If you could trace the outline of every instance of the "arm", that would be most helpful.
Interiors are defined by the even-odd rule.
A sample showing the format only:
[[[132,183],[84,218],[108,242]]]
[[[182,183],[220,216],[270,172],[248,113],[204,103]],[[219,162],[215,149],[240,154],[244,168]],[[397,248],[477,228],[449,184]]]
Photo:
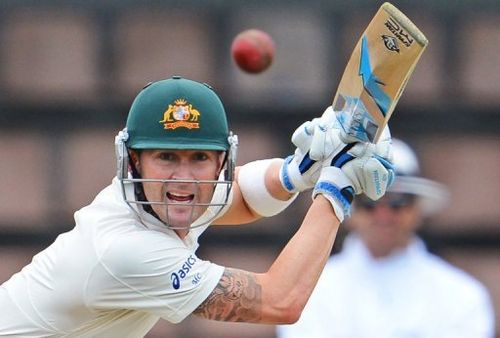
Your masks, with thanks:
[[[313,193],[314,200],[297,232],[291,239],[267,272],[260,274],[227,268],[215,289],[194,313],[205,318],[227,321],[239,321],[275,324],[290,323],[297,321],[318,279],[329,256],[336,236],[340,221],[349,214],[350,205],[355,192],[359,193],[377,190],[382,196],[388,187],[393,169],[387,161],[378,158],[374,147],[363,146],[357,150],[358,156],[349,151],[355,147],[347,145],[335,156],[342,158],[351,157],[351,159],[341,161],[340,167],[332,166],[323,168]]]
[[[260,274],[234,269],[227,268],[218,284],[212,293],[198,308],[193,314],[209,319],[225,321],[232,321],[266,323],[292,323],[297,320],[310,295],[329,256],[339,227],[339,221],[335,214],[331,205],[323,196],[318,196],[314,201],[301,226],[266,273]]]
[[[330,254],[340,223],[350,213],[350,205],[355,194],[366,193],[380,199],[392,181],[393,169],[390,161],[390,137],[386,144],[371,145],[365,144],[343,144],[339,138],[340,130],[332,130],[329,136],[332,141],[332,151],[320,166],[327,165],[320,169],[313,193],[313,201],[299,229],[291,239],[266,273],[259,274],[246,271],[226,268],[218,284],[209,296],[193,313],[207,319],[275,324],[290,323],[297,321],[315,286]],[[283,194],[288,197],[281,189],[287,186],[282,179],[283,165],[272,163],[266,170],[263,177],[260,192],[269,195],[273,193],[274,200]],[[258,195],[245,195],[245,189],[249,189],[254,193],[252,175],[248,175],[248,183],[241,193],[248,210],[255,210],[254,204],[262,205]],[[299,180],[303,182],[304,175],[300,175]],[[294,178],[292,172],[287,178]],[[290,188],[287,193],[294,193]],[[249,208],[249,200],[253,201]]]
[[[236,169],[236,178],[233,184],[233,197],[232,204],[229,210],[212,224],[240,224],[252,222],[262,217],[269,217],[279,213],[291,204],[298,193],[313,188],[318,178],[323,165],[329,165],[329,161],[324,162],[333,152],[335,147],[341,142],[336,138],[329,137],[333,128],[332,119],[333,110],[329,107],[323,115],[326,116],[324,121],[318,118],[304,123],[296,129],[291,138],[292,142],[296,147],[294,154],[285,159],[276,159],[250,162]]]
[[[237,168],[235,180],[233,184],[233,198],[231,206],[228,211],[212,224],[242,224],[252,222],[262,217],[268,217],[278,214],[291,204],[298,193],[308,190],[314,187],[320,175],[322,168],[332,166],[345,168],[345,173],[353,184],[356,195],[363,192],[360,184],[375,179],[371,175],[377,170],[356,170],[356,166],[360,167],[360,161],[364,161],[361,166],[369,166],[368,161],[377,167],[380,160],[391,158],[390,149],[390,133],[387,127],[384,131],[384,136],[377,145],[359,144],[347,145],[340,140],[340,130],[331,122],[333,110],[327,109],[324,114],[325,122],[317,119],[303,123],[294,133],[292,137],[293,144],[297,147],[293,155],[284,160],[280,159],[267,160],[252,162]],[[366,184],[365,194],[374,200],[380,198],[382,189],[376,185]],[[363,154],[373,152],[377,157],[377,161]],[[381,180],[386,180],[391,177],[386,177]]]
[[[276,338],[302,338],[306,337],[323,338],[330,338],[336,336],[342,336],[345,332],[333,318],[329,306],[330,303],[335,302],[331,297],[330,289],[335,285],[335,280],[327,277],[324,270],[302,313],[300,318],[296,323],[289,325],[276,325]],[[325,294],[325,286],[329,292]],[[345,312],[345,309],[340,310]]]

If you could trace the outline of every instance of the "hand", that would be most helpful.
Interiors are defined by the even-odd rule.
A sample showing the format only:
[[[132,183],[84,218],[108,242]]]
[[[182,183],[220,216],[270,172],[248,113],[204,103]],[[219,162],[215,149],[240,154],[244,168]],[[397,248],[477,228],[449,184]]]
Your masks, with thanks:
[[[284,188],[288,191],[293,193],[307,190],[313,188],[320,174],[322,167],[330,164],[326,162],[337,151],[341,149],[344,145],[339,138],[339,126],[335,124],[336,120],[334,111],[331,106],[326,109],[321,118],[316,118],[310,121],[305,122],[297,128],[292,136],[292,142],[296,147],[294,154],[285,159],[280,171],[280,179]]]
[[[351,143],[346,145],[330,159],[330,165],[323,168],[313,191],[313,198],[319,194],[323,194],[330,202],[338,218],[342,222],[346,216],[350,216],[350,208],[354,195],[364,193],[370,198],[376,200],[383,196],[394,180],[394,169],[391,162],[392,156],[390,137],[390,131],[386,128],[381,140],[377,144],[365,143]]]
[[[387,126],[383,132],[381,138],[377,144],[369,143],[358,143],[348,151],[349,155],[355,157],[352,161],[347,162],[342,166],[342,170],[353,184],[355,194],[363,193],[372,200],[377,200],[384,195],[388,187],[390,187],[394,181],[395,175],[395,171],[392,163],[392,150],[390,133]]]

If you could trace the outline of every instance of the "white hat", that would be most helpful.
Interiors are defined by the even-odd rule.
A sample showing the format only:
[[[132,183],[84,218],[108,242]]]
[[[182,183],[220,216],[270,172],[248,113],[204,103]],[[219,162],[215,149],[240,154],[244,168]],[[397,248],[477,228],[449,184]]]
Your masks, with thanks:
[[[394,183],[387,191],[392,192],[413,194],[419,196],[419,202],[424,216],[429,216],[441,210],[448,204],[449,198],[449,193],[447,188],[442,184],[419,176],[420,172],[420,168],[416,154],[407,144],[400,140],[392,138],[393,161],[396,171],[396,178]]]

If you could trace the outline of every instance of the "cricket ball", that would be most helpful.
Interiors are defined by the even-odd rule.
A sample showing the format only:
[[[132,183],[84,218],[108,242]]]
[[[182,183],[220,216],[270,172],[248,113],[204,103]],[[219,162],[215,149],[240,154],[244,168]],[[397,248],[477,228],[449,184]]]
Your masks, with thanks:
[[[268,68],[272,63],[275,51],[275,45],[273,40],[269,34],[259,29],[248,29],[237,34],[232,43],[231,48],[231,54],[233,59],[240,69],[248,73],[256,74],[262,72]]]

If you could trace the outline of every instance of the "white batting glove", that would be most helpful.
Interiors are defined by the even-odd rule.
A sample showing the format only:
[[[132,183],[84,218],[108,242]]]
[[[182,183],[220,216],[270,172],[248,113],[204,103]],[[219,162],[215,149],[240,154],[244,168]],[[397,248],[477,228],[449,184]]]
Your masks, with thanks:
[[[313,191],[313,200],[319,194],[321,194],[329,201],[333,208],[336,215],[340,222],[343,222],[344,218],[350,215],[351,206],[355,193],[352,182],[350,180],[340,168],[332,166],[323,168]]]
[[[333,159],[331,165],[337,166],[341,166],[344,173],[348,176],[352,183],[356,194],[364,193],[368,197],[373,200],[377,200],[383,196],[394,180],[394,168],[392,164],[392,156],[391,135],[388,127],[386,127],[383,132],[380,139],[377,144],[360,142],[356,143],[348,151],[346,156],[353,159],[348,161],[344,159],[342,163],[336,163]]]
[[[383,196],[394,180],[394,168],[391,162],[391,158],[384,158],[376,153],[376,145],[368,143],[357,143],[349,152],[357,157],[346,163],[342,168],[342,170],[351,182],[354,189],[355,194],[359,194],[363,193],[372,200],[377,200]]]
[[[332,157],[332,154],[343,145],[338,136],[339,134],[338,130],[334,130],[335,114],[331,106],[326,109],[321,118],[316,118],[310,121],[304,123],[296,129],[292,136],[292,142],[296,147],[294,154],[286,158],[280,170],[280,179],[283,186],[286,190],[292,193],[301,192],[313,188],[320,174],[321,169],[324,165],[324,161]]]
[[[333,109],[330,105],[324,112],[316,124],[310,146],[310,158],[317,161],[323,161],[330,157],[343,144],[339,136],[339,131],[341,131],[341,125],[337,120],[335,111]]]
[[[322,170],[313,192],[313,199],[319,194],[323,194],[330,202],[338,218],[342,222],[350,213],[351,204],[355,195],[364,193],[370,198],[374,200],[378,199],[383,196],[394,180],[394,168],[391,163],[392,159],[390,136],[389,130],[383,134],[383,138],[378,144],[364,143],[351,143],[346,145],[331,158],[326,161],[330,161],[330,166],[325,166]]]

